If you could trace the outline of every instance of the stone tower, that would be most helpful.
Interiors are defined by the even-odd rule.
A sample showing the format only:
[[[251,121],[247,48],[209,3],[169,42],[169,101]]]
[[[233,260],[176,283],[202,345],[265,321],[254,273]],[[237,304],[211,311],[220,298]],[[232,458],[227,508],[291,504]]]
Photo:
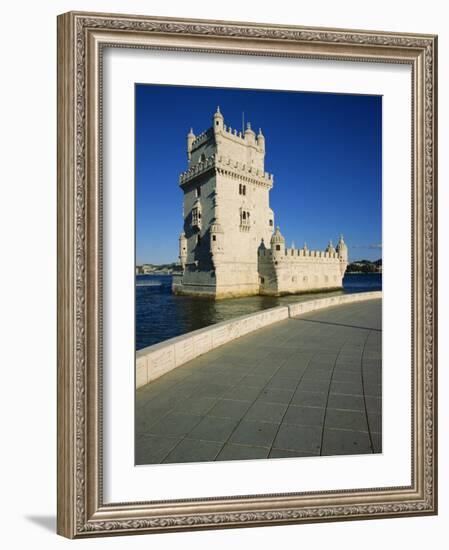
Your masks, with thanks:
[[[261,129],[256,136],[249,123],[243,134],[227,126],[218,106],[212,120],[212,127],[197,136],[190,130],[187,136],[187,149],[188,169],[180,175],[180,186],[184,193],[183,207],[184,227],[179,240],[179,256],[183,271],[182,276],[173,278],[173,291],[178,294],[211,296],[217,298],[259,294],[258,248],[261,242],[269,243],[273,232],[274,217],[269,205],[269,192],[273,185],[273,176],[264,171],[265,141]]]

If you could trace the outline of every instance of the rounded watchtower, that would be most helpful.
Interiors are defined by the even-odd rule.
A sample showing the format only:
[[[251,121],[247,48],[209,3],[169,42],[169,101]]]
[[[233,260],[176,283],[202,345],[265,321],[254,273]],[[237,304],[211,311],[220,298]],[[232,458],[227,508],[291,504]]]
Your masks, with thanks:
[[[275,231],[271,238],[270,245],[271,243],[271,248],[273,259],[278,260],[285,255],[285,239],[282,235],[278,226]]]
[[[344,242],[343,235],[340,235],[340,238],[336,248],[336,250],[340,259],[345,262],[348,262],[348,249],[346,243]]]
[[[212,257],[212,261],[215,267],[216,267],[224,251],[223,248],[223,236],[224,232],[222,226],[218,221],[214,221],[210,227],[210,248]]]
[[[257,145],[259,149],[263,152],[265,152],[265,138],[263,134],[261,129],[259,127],[259,132],[257,136]]]
[[[251,125],[248,121],[247,126],[247,127],[244,133],[244,137],[248,144],[256,145],[256,137],[255,132],[251,129]]]
[[[196,138],[195,134],[193,133],[193,129],[191,128],[187,136],[187,153],[188,159],[190,162],[191,158],[192,146]]]
[[[220,131],[223,130],[224,122],[224,118],[222,114],[221,113],[219,106],[217,106],[217,109],[213,117],[213,126],[214,132]]]
[[[333,245],[332,240],[330,240],[327,247],[326,248],[325,252],[332,256],[336,251]]]

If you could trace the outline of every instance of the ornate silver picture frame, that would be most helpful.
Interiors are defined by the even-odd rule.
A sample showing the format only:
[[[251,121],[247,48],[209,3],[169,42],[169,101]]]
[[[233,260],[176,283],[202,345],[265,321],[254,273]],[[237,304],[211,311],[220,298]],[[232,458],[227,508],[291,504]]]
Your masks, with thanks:
[[[300,27],[296,26],[69,12],[58,17],[58,533],[69,538],[201,529],[209,529],[357,519],[429,515],[437,513],[437,290],[437,36],[429,35]],[[411,324],[412,350],[404,360],[410,367],[411,450],[410,459],[411,481],[410,485],[319,491],[274,493],[265,490],[261,481],[260,493],[247,495],[220,495],[197,498],[154,499],[149,488],[146,501],[106,502],[104,498],[104,436],[103,379],[104,370],[103,345],[104,297],[103,286],[103,243],[105,227],[103,221],[103,56],[106,48],[153,50],[173,52],[200,52],[205,55],[229,55],[326,60],[330,62],[371,62],[407,65],[411,70],[411,221],[411,265],[403,271],[412,281],[411,311],[405,312]],[[122,367],[134,370],[134,364]]]

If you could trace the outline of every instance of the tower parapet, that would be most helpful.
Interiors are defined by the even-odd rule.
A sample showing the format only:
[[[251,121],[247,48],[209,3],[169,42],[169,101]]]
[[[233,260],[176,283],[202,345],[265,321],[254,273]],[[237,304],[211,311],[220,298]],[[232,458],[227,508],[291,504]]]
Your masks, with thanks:
[[[187,136],[187,154],[189,162],[191,158],[192,147],[194,142],[196,138],[195,134],[193,133],[193,129],[191,128]]]
[[[272,237],[270,242],[271,246],[271,250],[274,261],[279,261],[285,254],[285,239],[282,235],[278,226],[277,226],[275,231]]]

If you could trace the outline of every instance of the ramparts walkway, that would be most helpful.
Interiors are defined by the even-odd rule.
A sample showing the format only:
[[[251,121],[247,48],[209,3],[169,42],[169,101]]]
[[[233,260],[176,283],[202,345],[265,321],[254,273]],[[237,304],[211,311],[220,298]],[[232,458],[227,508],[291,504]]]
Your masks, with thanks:
[[[381,452],[381,299],[337,306],[281,321],[226,344],[177,368],[151,383],[138,389],[136,393],[136,464],[143,464],[308,456]]]

